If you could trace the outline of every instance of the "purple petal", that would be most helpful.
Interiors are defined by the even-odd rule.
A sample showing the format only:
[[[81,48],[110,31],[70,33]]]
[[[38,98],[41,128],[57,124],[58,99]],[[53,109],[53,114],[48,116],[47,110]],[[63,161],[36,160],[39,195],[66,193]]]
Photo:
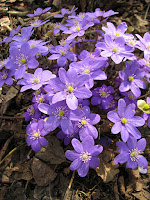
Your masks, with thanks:
[[[126,104],[124,100],[125,99],[119,99],[118,104],[118,113],[121,118],[124,117],[124,113],[126,108]]]
[[[134,126],[137,127],[143,126],[145,124],[145,120],[143,118],[138,116],[134,116],[133,118],[126,120],[129,122]]]
[[[41,137],[40,136],[39,141],[42,146],[47,146],[48,145],[48,141],[43,137]]]
[[[92,158],[89,163],[89,166],[92,168],[96,168],[100,165],[100,161],[99,158],[95,157],[92,157]]]
[[[124,125],[122,125],[121,128],[121,137],[124,142],[126,142],[128,140],[129,136],[129,132],[128,131]]]
[[[127,162],[127,161],[129,158],[129,153],[122,153],[118,155],[117,155],[114,160],[115,164],[119,164],[118,163],[122,164],[126,162]]]
[[[76,159],[71,163],[70,168],[72,171],[76,170],[80,168],[82,164],[82,162],[79,157],[78,159]]]
[[[138,160],[138,164],[140,167],[147,168],[148,164],[148,162],[144,156],[140,155],[140,156]]]
[[[77,109],[78,104],[78,100],[75,96],[74,94],[68,94],[66,97],[66,102],[68,106],[71,110],[73,110]]]
[[[142,150],[140,151],[144,151],[144,150],[146,147],[146,140],[147,139],[144,138],[140,139],[137,143],[137,149]]]
[[[52,116],[48,117],[48,118],[45,123],[44,126],[44,128],[45,130],[50,132],[56,129],[59,125],[60,120],[58,120],[55,116]]]
[[[84,99],[89,98],[92,96],[92,92],[88,89],[84,87],[81,87],[77,89],[74,91],[75,96],[78,98]]]
[[[136,161],[132,161],[129,159],[126,165],[126,168],[130,168],[135,169],[137,166],[137,162]]]
[[[78,140],[75,138],[73,138],[71,142],[73,147],[74,147],[75,151],[78,153],[84,152],[83,146],[82,145],[79,140]]]
[[[120,119],[117,112],[115,111],[109,111],[107,115],[107,118],[114,123],[120,122]]]
[[[135,137],[136,139],[140,139],[141,138],[141,134],[139,130],[135,127],[127,123],[128,124],[125,124],[126,127],[129,133]]]
[[[111,130],[112,134],[118,134],[121,130],[122,126],[121,122],[116,122],[113,126]]]
[[[52,98],[52,103],[54,104],[60,101],[62,101],[66,99],[66,95],[65,92],[58,92],[55,94],[54,95]]]
[[[87,136],[87,137],[83,139],[82,144],[84,151],[90,152],[90,148],[91,150],[94,146],[94,141],[93,137],[89,136]]]
[[[41,146],[38,140],[38,138],[36,141],[35,139],[31,145],[31,147],[35,152],[39,152],[41,150]]]
[[[67,150],[65,154],[66,158],[69,160],[74,161],[74,160],[79,158],[80,156],[80,154],[73,150]]]
[[[78,173],[80,177],[85,177],[87,174],[89,170],[89,163],[85,163],[87,162],[83,163],[82,163],[81,167],[78,169]]]
[[[64,68],[60,68],[58,73],[59,75],[60,80],[64,83],[63,84],[67,85],[69,82],[69,80],[67,76],[66,70]]]

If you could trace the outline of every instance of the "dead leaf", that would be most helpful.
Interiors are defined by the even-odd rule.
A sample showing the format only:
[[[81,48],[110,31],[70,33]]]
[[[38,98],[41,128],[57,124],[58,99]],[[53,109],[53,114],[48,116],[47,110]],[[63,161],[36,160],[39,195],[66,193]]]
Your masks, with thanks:
[[[58,139],[54,136],[51,136],[47,137],[48,142],[49,140],[49,145],[45,148],[43,147],[40,152],[36,153],[36,157],[42,160],[50,163],[51,164],[60,164],[66,160],[63,148],[60,145],[60,143]]]
[[[132,195],[136,197],[137,199],[142,200],[149,200],[150,198],[150,193],[147,191],[143,189],[142,191],[136,193],[132,193]]]
[[[49,166],[38,159],[36,158],[34,158],[33,161],[31,168],[32,169],[33,177],[34,178],[37,185],[40,186],[45,186],[47,185],[55,179],[57,175]]]
[[[115,164],[112,163],[114,162],[109,163],[105,163],[101,158],[100,166],[96,168],[97,175],[101,177],[102,178],[104,183],[107,183],[113,180],[116,174],[119,173],[119,169],[116,168]]]

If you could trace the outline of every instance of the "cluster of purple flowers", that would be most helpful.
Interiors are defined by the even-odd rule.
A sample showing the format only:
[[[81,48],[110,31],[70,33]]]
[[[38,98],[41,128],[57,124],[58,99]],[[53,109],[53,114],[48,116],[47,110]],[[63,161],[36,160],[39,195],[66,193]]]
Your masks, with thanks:
[[[146,89],[146,80],[150,83],[150,33],[145,33],[142,39],[141,35],[136,34],[137,40],[131,33],[127,33],[127,25],[125,21],[121,23],[116,27],[112,22],[107,22],[107,27],[102,26],[102,30],[97,30],[110,16],[118,13],[111,10],[105,12],[97,8],[93,13],[88,12],[76,14],[77,8],[73,7],[71,11],[63,8],[60,14],[56,14],[53,18],[64,18],[61,23],[54,24],[53,33],[54,37],[65,35],[58,44],[53,45],[48,41],[31,39],[31,37],[38,27],[49,22],[50,19],[43,21],[39,18],[51,9],[50,7],[44,9],[38,8],[34,11],[34,14],[28,14],[27,17],[37,17],[31,22],[29,27],[23,27],[19,26],[11,31],[9,36],[3,39],[1,43],[9,43],[9,57],[0,62],[0,88],[4,84],[13,85],[13,77],[17,80],[17,84],[22,86],[20,92],[23,92],[30,89],[34,90],[32,103],[23,115],[26,121],[30,122],[26,129],[27,135],[27,144],[36,152],[40,151],[41,146],[48,146],[48,141],[43,137],[58,128],[60,129],[56,138],[63,139],[66,146],[71,142],[75,150],[67,150],[65,154],[67,159],[73,161],[69,168],[72,170],[77,170],[80,177],[86,176],[90,167],[95,168],[101,164],[98,156],[104,148],[100,145],[94,145],[94,140],[98,138],[98,132],[95,125],[99,123],[101,119],[100,114],[93,112],[98,112],[107,113],[107,117],[111,122],[115,123],[111,130],[112,134],[116,134],[121,133],[121,137],[122,141],[117,142],[118,150],[120,154],[115,157],[115,164],[122,164],[127,162],[126,167],[133,168],[139,167],[141,173],[145,173],[148,164],[146,159],[141,155],[146,147],[146,141],[137,128],[143,126],[148,118],[148,125],[150,128],[150,98],[148,97],[146,102],[136,100],[141,96],[141,89]],[[38,58],[43,56],[47,58],[51,64],[42,68]],[[140,59],[134,55],[134,49],[139,49],[144,52],[144,58]],[[88,34],[95,28],[97,38],[91,39]],[[135,115],[137,108],[141,109],[144,113],[142,117]],[[84,49],[90,46],[90,50]]]

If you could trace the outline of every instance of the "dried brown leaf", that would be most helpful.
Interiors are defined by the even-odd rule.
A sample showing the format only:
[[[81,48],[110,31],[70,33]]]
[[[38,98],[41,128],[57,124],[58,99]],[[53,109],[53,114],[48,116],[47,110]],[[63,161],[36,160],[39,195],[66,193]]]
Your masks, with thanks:
[[[119,169],[116,168],[115,164],[112,163],[114,162],[109,163],[105,163],[101,158],[100,166],[96,168],[97,175],[101,177],[103,179],[104,183],[107,183],[113,180],[115,176],[115,175],[119,173]]]
[[[33,176],[37,185],[40,186],[45,186],[47,185],[55,179],[57,175],[49,166],[38,159],[36,158],[34,158],[33,161],[31,168],[32,170]]]
[[[49,145],[45,148],[43,147],[40,152],[36,153],[36,157],[42,160],[50,163],[51,164],[60,164],[66,160],[63,148],[60,145],[60,143],[58,139],[54,136],[51,136],[47,137],[48,142],[49,140]]]

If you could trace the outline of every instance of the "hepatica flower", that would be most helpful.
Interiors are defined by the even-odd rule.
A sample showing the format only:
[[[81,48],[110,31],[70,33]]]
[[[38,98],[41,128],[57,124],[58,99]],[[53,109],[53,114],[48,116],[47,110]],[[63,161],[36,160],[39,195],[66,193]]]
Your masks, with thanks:
[[[108,112],[107,117],[108,119],[114,123],[115,123],[112,128],[111,131],[113,134],[119,134],[117,133],[121,132],[121,137],[124,142],[126,142],[129,138],[130,134],[131,135],[137,139],[139,139],[141,138],[141,134],[137,128],[135,127],[139,127],[144,125],[145,124],[145,120],[141,117],[137,116],[134,116],[135,112],[135,104],[129,104],[127,107],[124,99],[120,99],[118,102],[118,112],[116,111],[112,111]]]
[[[141,94],[141,92],[139,88],[145,89],[146,87],[146,83],[141,80],[144,77],[145,73],[144,71],[139,69],[139,65],[137,61],[134,61],[130,63],[126,63],[126,67],[125,71],[121,71],[119,72],[119,76],[123,81],[120,85],[119,89],[121,92],[125,92],[131,90],[133,94],[137,97],[139,97]]]
[[[119,163],[122,164],[127,162],[126,167],[129,168],[135,169],[137,166],[137,165],[141,168],[146,169],[148,165],[148,163],[145,157],[141,155],[143,152],[146,146],[146,139],[144,138],[140,139],[137,143],[137,141],[134,137],[130,137],[127,142],[128,143],[122,142],[117,142],[116,144],[119,148],[119,150],[118,150],[120,154],[116,156],[114,161],[116,165],[117,164]]]
[[[98,167],[100,165],[100,161],[99,158],[96,157],[102,152],[103,148],[101,145],[94,145],[94,139],[90,136],[89,136],[85,138],[84,139],[80,144],[79,140],[75,139],[76,138],[72,139],[72,145],[74,148],[74,150],[67,150],[65,154],[66,158],[72,161],[73,161],[70,166],[70,168],[72,171],[77,170],[79,175],[79,176],[84,177],[86,176],[89,170],[89,167],[94,168]]]
[[[107,78],[106,73],[105,75],[105,71],[104,73],[101,68],[106,64],[108,63],[104,60],[100,62],[96,63],[98,62],[93,62],[92,58],[87,58],[82,61],[76,62],[74,62],[70,64],[70,68],[74,68],[76,70],[78,74],[85,74],[89,75],[89,80],[85,85],[86,87],[90,89],[91,88],[94,86],[94,80],[106,80]]]
[[[13,84],[13,80],[12,77],[14,74],[14,70],[10,70],[4,69],[4,70],[0,72],[0,89],[2,87],[4,83],[8,85],[12,85]]]
[[[67,104],[70,109],[75,110],[78,106],[78,98],[80,99],[84,99],[89,98],[92,96],[92,92],[84,86],[87,81],[88,81],[89,77],[88,75],[78,75],[76,71],[73,69],[69,69],[66,73],[66,70],[62,68],[60,68],[58,74],[59,74],[59,78],[55,78],[50,80],[50,84],[54,90],[58,91],[57,92],[52,98],[52,102],[53,104],[60,101],[65,100]]]
[[[137,42],[137,46],[136,47],[143,51],[144,51],[144,55],[150,55],[150,33],[148,32],[146,32],[143,37],[143,38],[138,34],[135,35],[139,38],[137,39],[139,39],[141,40]]]
[[[92,125],[94,125],[98,123],[99,123],[100,119],[100,115],[93,113],[91,113],[90,108],[88,106],[84,106],[82,110],[78,110],[78,109],[74,111],[71,112],[71,116],[70,119],[75,122],[76,127],[79,131],[80,140],[84,140],[84,138],[90,135],[91,136],[95,139],[98,137],[98,133],[97,129]]]
[[[24,74],[27,67],[32,69],[36,68],[39,64],[37,60],[36,61],[35,56],[38,52],[38,48],[35,47],[35,48],[30,49],[30,47],[28,43],[24,43],[21,47],[20,51],[17,47],[11,47],[10,50],[10,58],[11,58],[9,62],[7,63],[6,67],[7,69],[16,70],[15,73],[15,79],[19,79],[23,77]]]
[[[45,114],[50,115],[47,119],[44,126],[45,130],[50,131],[50,132],[54,130],[59,126],[61,126],[62,131],[66,133],[66,134],[73,133],[73,126],[70,120],[70,110],[66,104],[65,100],[60,102],[56,102],[58,103],[50,105],[43,103],[39,104],[39,106],[38,107],[41,112]]]
[[[109,104],[112,102],[113,96],[110,94],[114,92],[114,88],[112,86],[108,86],[107,88],[107,86],[103,84],[102,87],[95,88],[92,92],[93,94],[93,96],[91,100],[91,104],[94,105],[100,105],[101,103],[102,108],[107,109],[109,108]]]
[[[56,60],[57,58],[57,62],[58,66],[62,67],[65,66],[66,62],[67,64],[67,59],[71,61],[76,61],[77,59],[75,54],[70,51],[70,45],[67,45],[63,46],[59,45],[55,47],[52,51],[54,52],[52,52],[53,54],[47,58],[50,60]]]
[[[34,73],[34,75],[29,73],[25,73],[23,77],[23,79],[19,80],[17,84],[24,85],[21,89],[20,91],[22,92],[28,89],[38,90],[42,85],[48,84],[48,83],[51,78],[55,78],[57,76],[53,74],[51,74],[53,73],[48,70],[44,70],[43,72],[42,68],[37,68]]]
[[[39,152],[41,148],[41,146],[46,146],[48,145],[48,141],[43,137],[49,133],[50,132],[45,131],[44,126],[44,121],[45,120],[41,119],[37,122],[33,122],[27,126],[26,131],[26,132],[28,136],[26,140],[28,146],[32,146],[31,147],[35,152]]]
[[[30,25],[32,27],[38,27],[48,22],[50,20],[47,20],[43,22],[41,20],[37,19],[36,20],[31,22]]]
[[[51,8],[52,7],[48,7],[44,9],[40,8],[36,8],[38,9],[34,10],[34,14],[29,14],[26,16],[31,17],[38,16],[49,11]]]
[[[114,40],[112,39],[110,35],[106,34],[104,37],[104,42],[98,42],[96,45],[96,47],[104,51],[101,52],[101,56],[106,57],[111,57],[112,60],[117,64],[121,63],[122,62],[124,58],[130,59],[131,57],[131,61],[134,54],[130,53],[135,49],[129,46],[125,45],[125,39],[122,37],[118,37]]]
[[[30,106],[29,107],[27,110],[28,111],[24,113],[21,115],[25,117],[25,121],[36,120],[38,120],[40,118],[41,114],[41,113],[38,108],[38,104],[37,103]]]

